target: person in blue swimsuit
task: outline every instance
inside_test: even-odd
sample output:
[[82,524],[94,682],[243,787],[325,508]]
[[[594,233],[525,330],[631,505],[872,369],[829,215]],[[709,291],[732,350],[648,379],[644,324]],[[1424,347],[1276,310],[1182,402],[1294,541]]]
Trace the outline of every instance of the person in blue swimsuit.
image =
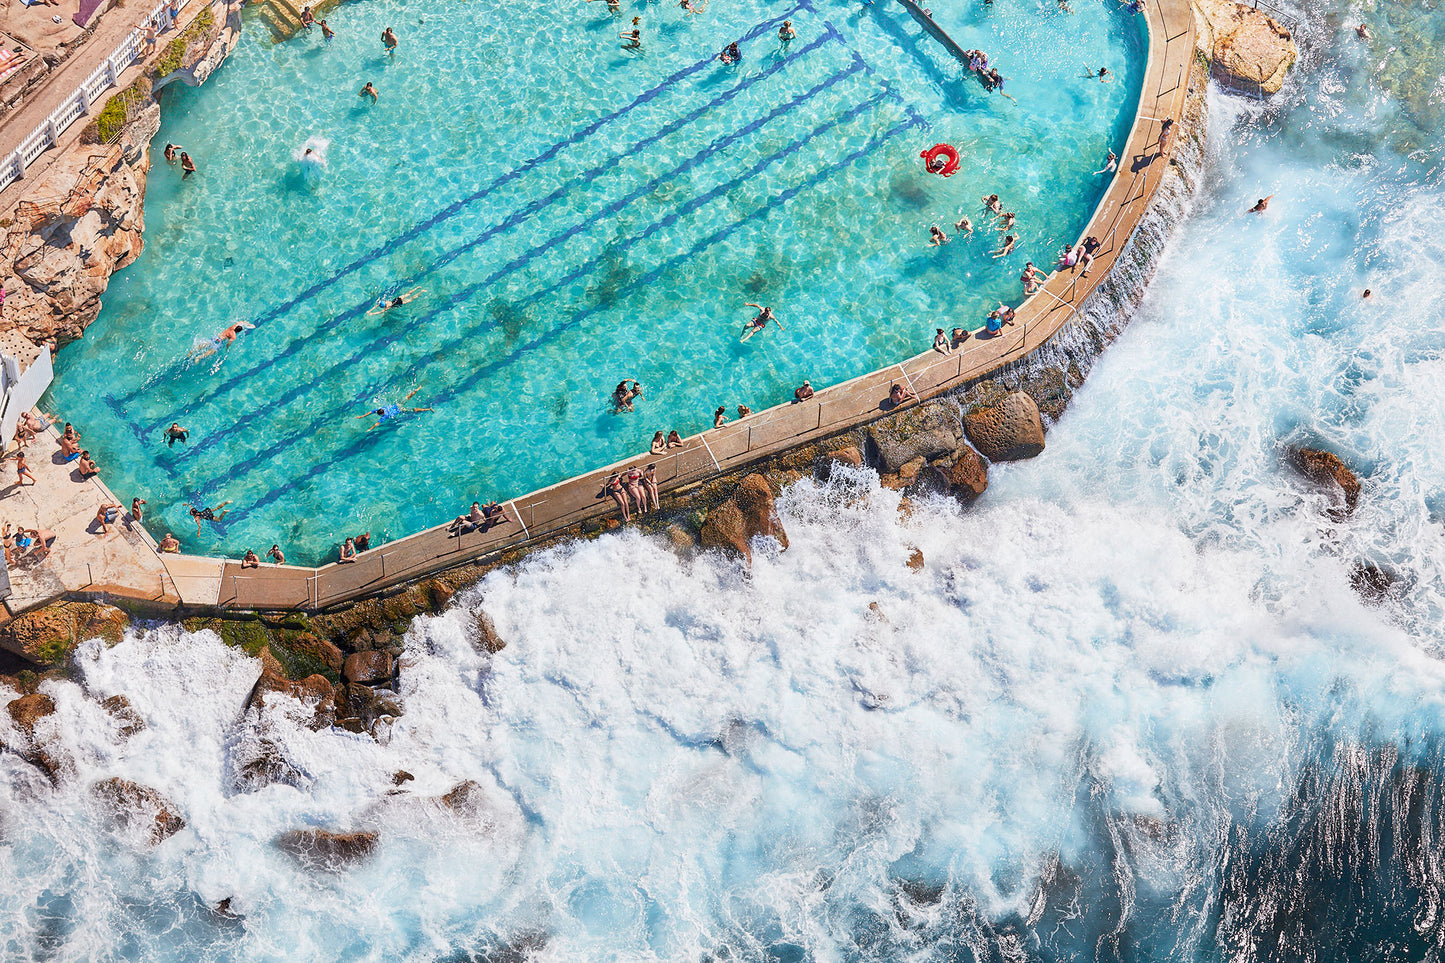
[[[418,413],[434,411],[432,407],[417,407],[407,408],[398,403],[391,403],[380,408],[371,410],[365,414],[356,416],[360,418],[368,418],[374,415],[381,419],[366,430],[369,431],[379,426],[386,421],[397,417],[406,412]],[[403,401],[409,401],[420,389],[418,388],[406,396]]]

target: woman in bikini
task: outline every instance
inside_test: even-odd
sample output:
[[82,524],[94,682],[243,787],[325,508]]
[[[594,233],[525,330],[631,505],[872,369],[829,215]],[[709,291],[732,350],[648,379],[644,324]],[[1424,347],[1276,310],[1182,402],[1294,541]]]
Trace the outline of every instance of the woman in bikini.
[[655,464],[648,464],[643,472],[641,481],[644,489],[651,499],[653,510],[657,510],[660,505],[658,484]]
[[630,521],[631,514],[629,498],[626,490],[622,484],[619,473],[614,472],[605,483],[602,492],[598,494],[610,496],[620,509],[624,522]]

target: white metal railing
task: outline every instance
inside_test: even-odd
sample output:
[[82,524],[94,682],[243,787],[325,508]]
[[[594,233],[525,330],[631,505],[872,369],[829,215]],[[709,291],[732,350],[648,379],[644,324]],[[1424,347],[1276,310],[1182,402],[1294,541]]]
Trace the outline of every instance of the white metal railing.
[[0,191],[23,177],[26,169],[43,153],[58,142],[61,133],[77,120],[89,113],[90,107],[108,89],[116,85],[123,71],[134,62],[145,44],[145,28],[153,25],[159,33],[173,24],[172,6],[178,11],[184,2],[161,1],[151,13],[144,26],[136,28],[122,42],[89,76],[75,91],[23,140],[12,153],[0,160]]

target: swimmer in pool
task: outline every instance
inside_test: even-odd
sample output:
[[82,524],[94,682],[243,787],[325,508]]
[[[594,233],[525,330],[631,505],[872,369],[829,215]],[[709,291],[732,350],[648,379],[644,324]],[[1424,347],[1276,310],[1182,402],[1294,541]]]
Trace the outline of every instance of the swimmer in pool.
[[640,17],[634,17],[632,20],[632,30],[623,34],[619,34],[619,38],[628,42],[622,44],[623,49],[641,49],[642,45],[640,26]]
[[384,296],[378,298],[375,306],[367,312],[367,316],[379,315],[393,308],[401,306],[416,300],[425,290],[419,286],[399,295],[395,296],[389,299]]
[[792,25],[790,20],[785,20],[779,29],[778,35],[781,42],[785,44],[797,37],[797,31]]
[[[381,419],[368,428],[368,432],[379,426],[386,421],[397,417],[401,414],[407,412],[417,413],[434,411],[429,407],[418,407],[406,408],[396,402],[370,411],[365,414],[355,416],[359,418],[368,418],[374,415]],[[404,402],[409,400],[421,390],[419,388],[414,390],[403,399]]]
[[746,341],[754,335],[765,328],[769,321],[776,321],[780,330],[784,327],[779,319],[777,319],[770,307],[749,302],[744,305],[760,309],[759,313],[746,325],[740,337],[740,341]]
[[373,103],[378,102],[378,92],[369,80],[358,94],[362,97],[370,97]]
[[192,350],[190,354],[192,360],[200,360],[230,346],[244,330],[254,329],[255,325],[247,322],[237,322],[224,329],[213,338],[208,341],[198,343]]
[[222,521],[229,511],[223,509],[232,502],[226,500],[214,507],[205,507],[198,509],[188,504],[186,506],[190,515],[195,520],[198,536],[202,532],[201,520],[217,522]]
[[949,236],[935,224],[930,227],[930,237],[929,246],[939,246],[949,241]]
[[973,225],[970,219],[966,216],[962,216],[960,220],[955,225],[955,229],[960,232],[965,236],[971,236],[973,232]]

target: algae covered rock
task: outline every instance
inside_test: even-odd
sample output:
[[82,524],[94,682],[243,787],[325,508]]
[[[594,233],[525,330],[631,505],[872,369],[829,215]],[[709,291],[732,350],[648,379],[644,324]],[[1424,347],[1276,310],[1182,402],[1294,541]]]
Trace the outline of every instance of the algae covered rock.
[[1045,439],[1039,409],[1031,396],[1022,392],[1012,392],[995,404],[977,409],[964,416],[963,426],[968,439],[977,451],[992,461],[1020,460],[1036,456],[1045,449]]
[[880,470],[885,473],[896,473],[905,465],[917,458],[929,459],[952,451],[958,445],[962,432],[958,411],[952,404],[945,402],[930,402],[883,419],[868,426],[867,435],[871,447],[876,450]]

